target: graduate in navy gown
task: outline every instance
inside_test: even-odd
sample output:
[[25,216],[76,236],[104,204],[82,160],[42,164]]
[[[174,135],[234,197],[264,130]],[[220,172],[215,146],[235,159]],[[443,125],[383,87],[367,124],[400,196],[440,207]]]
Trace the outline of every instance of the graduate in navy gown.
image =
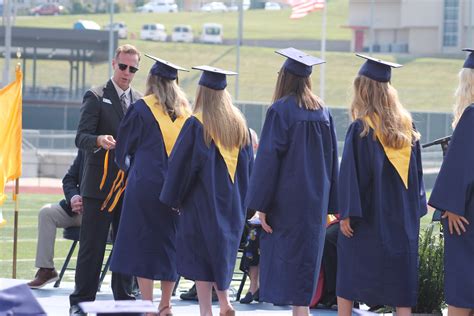
[[453,124],[454,132],[447,153],[436,181],[429,202],[431,206],[444,211],[442,222],[444,228],[445,250],[444,256],[445,288],[445,296],[448,307],[448,315],[471,315],[474,311],[474,230],[469,224],[474,222],[474,93],[474,49],[465,49],[470,52],[459,74],[459,84],[455,94],[456,98]]
[[159,315],[167,315],[171,313],[171,296],[177,276],[176,265],[176,237],[180,216],[168,206],[160,202],[159,198],[168,166],[168,158],[184,123],[192,112],[184,93],[177,84],[177,72],[183,68],[153,56],[146,55],[155,61],[148,76],[146,84],[146,96],[133,104],[128,111],[119,128],[116,147],[116,161],[119,167],[128,173],[128,177],[122,209],[122,217],[114,247],[111,262],[111,271],[137,276],[143,300],[153,300],[153,280],[161,280],[161,299],[159,307]]
[[228,298],[228,292],[234,269],[245,218],[244,197],[248,187],[249,175],[253,161],[253,152],[247,127],[244,116],[232,103],[231,97],[225,88],[227,84],[225,75],[232,75],[236,73],[208,66],[192,67],[203,71],[196,94],[193,116],[187,120],[179,136],[170,158],[168,173],[160,197],[162,202],[178,210],[182,215],[177,240],[177,262],[178,272],[181,276],[195,280],[201,316],[212,316],[211,295],[213,283],[216,288],[220,306],[220,313],[227,316],[234,315],[234,310]]
[[353,121],[347,132],[340,168],[339,185],[340,234],[338,240],[338,259],[336,292],[338,297],[338,315],[351,316],[353,301],[360,301],[370,305],[386,305],[395,306],[397,315],[411,315],[411,307],[417,304],[418,278],[418,244],[420,219],[427,211],[425,194],[422,176],[422,169],[419,139],[420,135],[415,129],[410,114],[398,100],[397,91],[390,85],[391,67],[398,68],[402,65],[383,61],[362,55],[358,55],[366,60],[354,81],[354,93],[350,110]]
[[268,110],[262,132],[255,164],[246,200],[250,209],[258,210],[263,230],[260,241],[260,301],[283,305],[293,305],[293,315],[308,315],[310,303],[317,286],[325,237],[327,213],[337,211],[337,187],[338,167],[337,144],[334,122],[327,108],[323,106],[323,101],[311,92],[311,75],[313,65],[320,64],[324,61],[293,48],[287,48],[276,52],[288,58],[280,69],[272,104]]

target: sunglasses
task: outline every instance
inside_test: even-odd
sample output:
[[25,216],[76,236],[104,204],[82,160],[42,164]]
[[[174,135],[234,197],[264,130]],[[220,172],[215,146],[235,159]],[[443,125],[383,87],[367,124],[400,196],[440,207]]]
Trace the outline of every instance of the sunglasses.
[[129,68],[129,72],[131,73],[135,73],[140,69],[138,68],[124,64],[120,63],[119,62],[118,66],[121,71],[125,71],[128,67]]

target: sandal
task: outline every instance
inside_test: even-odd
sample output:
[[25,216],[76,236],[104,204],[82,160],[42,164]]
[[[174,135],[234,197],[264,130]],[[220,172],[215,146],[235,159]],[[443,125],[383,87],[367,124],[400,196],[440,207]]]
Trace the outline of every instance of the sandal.
[[170,311],[169,313],[163,314],[163,316],[173,316],[173,314],[171,313],[171,306],[166,306],[162,308],[158,311],[158,316],[162,316],[162,314],[163,311],[167,309],[169,309]]

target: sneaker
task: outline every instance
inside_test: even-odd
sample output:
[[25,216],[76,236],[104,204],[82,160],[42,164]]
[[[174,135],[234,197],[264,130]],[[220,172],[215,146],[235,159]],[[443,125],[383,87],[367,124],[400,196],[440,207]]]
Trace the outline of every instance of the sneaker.
[[53,268],[52,269],[48,268],[39,268],[35,276],[35,279],[26,284],[32,289],[38,289],[44,287],[46,284],[54,282],[58,280],[58,275],[57,271]]

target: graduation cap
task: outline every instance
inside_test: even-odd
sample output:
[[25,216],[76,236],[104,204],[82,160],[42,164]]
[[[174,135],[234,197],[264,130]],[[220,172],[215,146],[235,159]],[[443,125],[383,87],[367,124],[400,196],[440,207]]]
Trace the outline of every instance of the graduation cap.
[[191,68],[194,69],[203,71],[203,72],[199,81],[199,85],[200,85],[216,90],[222,90],[226,88],[227,84],[226,75],[237,75],[237,73],[232,71],[225,70],[218,68],[205,65],[200,66],[196,66]]
[[189,71],[189,70],[174,64],[170,62],[156,57],[148,54],[145,54],[145,56],[151,59],[155,60],[155,63],[150,70],[151,75],[157,75],[164,78],[171,80],[175,80],[177,78],[178,74],[178,70],[183,71]]
[[474,69],[474,49],[466,48],[465,48],[461,50],[464,51],[469,52],[469,54],[466,59],[464,63],[463,68],[467,68]]
[[16,286],[1,290],[0,293],[0,315],[47,315],[41,306],[32,293],[29,287],[25,284],[21,284]]
[[359,75],[362,75],[379,82],[389,82],[391,78],[391,68],[397,68],[402,67],[402,65],[378,59],[368,56],[361,54],[356,54],[356,56],[366,59],[366,62],[362,66],[359,71]]
[[290,48],[281,49],[274,52],[288,58],[287,59],[283,66],[287,71],[294,75],[301,77],[308,77],[312,72],[312,66],[320,64],[325,63],[325,61],[319,58],[312,56],[294,48],[290,46]]

